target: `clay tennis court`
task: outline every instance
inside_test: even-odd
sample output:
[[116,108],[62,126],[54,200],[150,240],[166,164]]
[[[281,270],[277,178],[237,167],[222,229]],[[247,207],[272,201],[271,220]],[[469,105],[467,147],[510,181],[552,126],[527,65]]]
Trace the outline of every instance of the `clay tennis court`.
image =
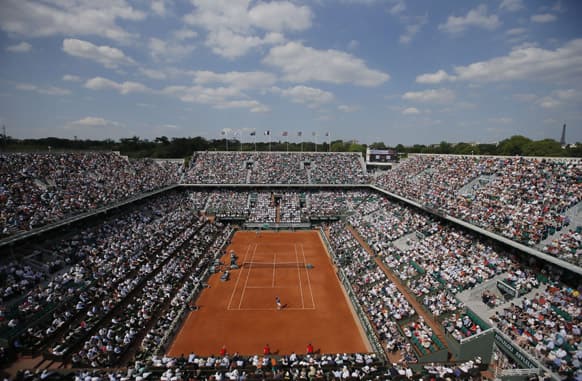
[[[230,271],[230,280],[220,281],[221,273],[213,274],[208,281],[210,287],[203,290],[197,301],[200,310],[191,312],[169,350],[169,355],[176,356],[193,352],[200,355],[217,354],[224,344],[229,353],[252,354],[262,354],[264,345],[268,343],[273,354],[305,353],[307,344],[311,342],[317,352],[326,353],[349,352],[370,352],[371,348],[351,308],[334,270],[333,266],[317,231],[285,232],[269,232],[239,231],[234,236],[232,242],[221,259],[221,263],[230,263],[230,250],[235,251],[240,269]],[[281,301],[282,309],[278,311],[276,301],[277,295]],[[313,265],[310,270],[306,264]]]

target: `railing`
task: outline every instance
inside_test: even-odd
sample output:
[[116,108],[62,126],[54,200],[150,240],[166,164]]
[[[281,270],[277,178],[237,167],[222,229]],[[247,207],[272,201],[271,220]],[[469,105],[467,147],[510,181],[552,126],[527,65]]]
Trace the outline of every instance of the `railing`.
[[500,373],[499,371],[499,376],[505,377],[512,376],[526,376],[538,374],[541,372],[538,368],[530,368],[528,369],[503,369]]
[[475,340],[487,334],[490,334],[494,332],[494,328],[489,328],[487,329],[482,331],[478,333],[462,339],[460,340],[460,344],[465,344]]

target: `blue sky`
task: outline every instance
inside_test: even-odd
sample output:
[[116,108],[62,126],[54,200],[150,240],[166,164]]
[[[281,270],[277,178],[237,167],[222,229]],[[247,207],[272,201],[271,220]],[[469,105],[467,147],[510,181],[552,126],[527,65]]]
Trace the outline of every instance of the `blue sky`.
[[441,142],[494,142],[519,133],[534,139],[552,138],[559,140],[562,124],[568,124],[568,142],[582,141],[582,1],[493,0],[489,1],[328,0],[257,1],[253,0],[0,0],[0,123],[6,126],[8,135],[19,138],[48,136],[115,139],[136,135],[144,138],[189,136],[220,137],[223,130],[250,142],[253,128],[261,140],[268,129],[276,140],[285,130],[293,140],[299,130],[309,137],[314,131],[322,138],[329,131],[332,138],[355,139],[365,143],[382,141],[390,145]]

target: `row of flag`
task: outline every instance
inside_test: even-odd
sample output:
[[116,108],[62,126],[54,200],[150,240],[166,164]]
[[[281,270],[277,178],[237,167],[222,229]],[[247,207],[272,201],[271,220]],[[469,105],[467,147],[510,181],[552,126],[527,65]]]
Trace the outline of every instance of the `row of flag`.
[[[289,136],[289,135],[288,131],[282,131],[281,136],[285,137]],[[272,131],[268,130],[267,129],[264,133],[265,136],[270,136]],[[249,136],[256,136],[256,131],[251,131]],[[220,135],[226,135],[228,131],[222,130]],[[301,137],[302,135],[302,131],[298,131],[296,136]],[[324,136],[328,137],[330,136],[330,132],[325,132]],[[239,131],[235,131],[234,134],[236,136],[240,134]],[[317,132],[312,132],[312,136],[317,136]]]

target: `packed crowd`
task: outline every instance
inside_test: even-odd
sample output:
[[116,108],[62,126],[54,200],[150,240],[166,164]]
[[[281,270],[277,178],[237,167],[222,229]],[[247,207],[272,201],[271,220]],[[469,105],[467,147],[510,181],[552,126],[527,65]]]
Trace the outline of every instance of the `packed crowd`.
[[361,155],[356,153],[327,153],[251,152],[197,152],[193,155],[191,164],[182,182],[189,183],[216,184],[349,184],[363,184],[369,181]]
[[[99,324],[99,330],[86,339],[79,350],[72,356],[73,367],[108,367],[116,364],[146,327],[148,323],[167,304],[182,285],[194,266],[200,262],[201,253],[205,253],[212,243],[220,227],[214,224],[206,224],[202,226],[191,226],[185,230],[165,248],[160,251],[155,260],[150,266],[142,266],[139,272],[145,275],[133,278],[133,282],[136,286],[136,292],[129,294],[123,299],[123,309],[116,308],[110,316]],[[70,343],[60,344],[72,348]]]
[[205,204],[204,210],[213,214],[220,218],[246,218],[249,214],[249,194],[248,192],[233,190],[213,190],[208,193],[207,200]]
[[342,223],[338,221],[330,226],[331,245],[337,260],[350,283],[358,300],[370,321],[373,325],[377,335],[385,349],[390,352],[400,351],[404,359],[410,363],[418,360],[409,342],[405,340],[398,326],[399,321],[415,315],[415,310],[411,307],[406,299],[375,262],[373,258],[364,250]]
[[273,194],[270,192],[257,192],[257,196],[255,200],[252,208],[250,208],[249,219],[247,219],[251,222],[276,222],[276,208]]
[[308,178],[308,168],[306,168],[303,160],[306,160],[304,156],[296,153],[264,153],[252,155],[253,165],[250,178],[250,183],[259,184],[305,184],[309,183]]
[[157,189],[178,182],[177,164],[166,166],[148,159],[129,160],[115,153],[105,152],[94,152],[90,153],[57,153],[53,154],[31,153],[0,153],[0,232],[0,237],[6,236],[45,225],[79,213],[95,209],[130,197],[140,193]]
[[[228,190],[222,189],[203,192],[193,192],[191,197],[195,210],[204,211],[219,218],[243,218],[255,223],[277,221],[277,209],[279,209],[279,221],[285,223],[298,223],[307,221],[311,218],[330,217],[336,217],[347,215],[356,209],[365,209],[370,203],[363,202],[368,198],[386,200],[369,191],[276,191],[272,190],[254,191]],[[376,210],[382,206],[375,205]],[[406,209],[401,207],[404,214]]]
[[395,203],[391,201],[387,198],[378,194],[370,193],[368,197],[363,202],[359,204],[356,210],[357,212],[348,218],[348,221],[377,253],[384,251],[389,246],[391,242],[409,233],[424,230],[431,220],[425,215],[415,212],[411,209]]
[[[137,359],[145,359],[149,358],[151,354],[158,354],[164,351],[169,345],[171,340],[179,328],[185,316],[185,312],[190,309],[196,296],[205,285],[203,282],[209,269],[209,264],[212,263],[212,258],[217,258],[224,245],[233,233],[233,228],[228,225],[219,232],[210,249],[206,250],[207,242],[202,245],[189,245],[188,248],[194,258],[200,258],[191,271],[184,274],[180,287],[172,299],[158,319],[142,340],[139,350],[139,352],[136,356]],[[200,231],[203,234],[209,232]],[[211,224],[208,228],[213,228]],[[198,234],[199,239],[201,234]],[[207,240],[208,238],[201,237]]]
[[[547,272],[530,269],[518,261],[516,257],[495,249],[472,235],[451,226],[424,223],[392,236],[371,236],[362,227],[364,222],[370,223],[369,230],[373,232],[382,232],[384,219],[370,218],[381,212],[391,218],[391,212],[399,210],[388,202],[383,203],[370,197],[365,202],[375,205],[381,204],[382,208],[366,205],[361,211],[350,216],[349,221],[380,257],[422,303],[426,309],[441,321],[447,333],[458,341],[486,330],[488,326],[471,312],[465,310],[463,305],[454,295],[498,275],[504,275],[500,279],[515,290],[518,295],[524,295],[540,289],[540,279],[547,280]],[[581,333],[582,299],[579,289],[551,282],[545,291],[537,293],[534,298],[524,298],[520,305],[509,304],[503,300],[496,301],[493,306],[502,308],[492,320],[519,345],[528,349],[553,371],[564,377],[574,378],[581,375],[582,345]],[[405,248],[394,246],[392,242],[408,233],[419,229],[423,231],[418,239],[407,241]],[[429,330],[424,333],[419,341],[422,346],[434,345],[426,339]],[[415,335],[414,330],[405,326],[404,335],[409,338]],[[349,251],[355,253],[363,249],[350,247]],[[377,245],[377,241],[389,243],[385,245]],[[345,251],[339,246],[339,254]],[[332,237],[337,233],[332,228]]]
[[279,194],[281,195],[279,206],[280,206],[280,222],[287,223],[299,223],[304,220],[301,206],[300,193],[298,192],[284,192]]
[[582,376],[582,300],[579,290],[558,284],[551,281],[544,289],[538,292],[532,297],[524,297],[520,303],[511,305],[497,312],[491,319],[501,331],[505,333],[521,347],[527,350],[536,357],[546,366],[562,376],[568,376],[572,379]]
[[[375,179],[378,185],[392,192],[500,234],[533,247],[571,223],[564,212],[582,200],[582,168],[578,162],[566,160],[494,157],[473,157],[432,155],[419,155],[406,160],[393,170]],[[580,250],[580,241],[567,239],[563,242],[557,237],[556,244],[546,247],[546,252],[578,264]]]
[[[166,194],[136,206],[127,214],[109,219],[50,246],[59,259],[42,272],[24,262],[7,262],[0,265],[0,282],[11,287],[4,289],[0,335],[12,338],[15,348],[39,348],[51,342],[50,353],[56,358],[70,358],[75,366],[100,367],[115,365],[140,340],[139,358],[142,364],[166,344],[194,291],[199,288],[217,237],[229,235],[220,224],[211,224],[194,212],[214,210],[217,216],[242,216],[256,222],[270,222],[276,219],[275,192],[214,190]],[[470,234],[451,226],[443,225],[420,213],[370,191],[330,191],[298,192],[278,192],[281,222],[297,222],[314,215],[350,215],[346,220],[430,313],[441,321],[451,336],[458,340],[478,333],[485,328],[467,312],[454,295],[503,273],[505,282],[522,294],[539,287],[538,277],[512,257]],[[342,221],[330,225],[330,241],[336,258],[383,346],[389,351],[399,351],[405,361],[415,362],[422,347],[428,351],[439,350],[439,343],[429,326],[419,317],[403,295],[359,243]],[[579,373],[582,348],[580,337],[581,298],[578,290],[555,284],[533,300],[524,299],[523,306],[509,306],[494,318],[499,328],[517,340],[529,340],[527,347],[556,372],[567,374]],[[191,370],[189,361],[170,359],[171,366],[154,358],[154,368],[164,368],[164,378],[182,377]],[[239,379],[242,367],[235,374],[229,366],[225,371],[213,371],[212,378]],[[349,377],[361,379],[375,373],[348,366]],[[343,378],[345,369],[338,370],[320,373]],[[411,235],[416,236],[403,246],[393,242]],[[302,378],[302,371],[289,371],[289,379]],[[146,333],[146,327],[154,315],[161,316]],[[477,165],[477,169],[487,174],[495,169],[493,162],[486,171]],[[68,270],[50,276],[65,265]],[[305,364],[305,373],[310,375],[311,365]],[[141,374],[134,370],[131,377]],[[178,377],[176,369],[183,369]]]
[[0,328],[0,335],[11,342],[15,348],[39,348],[50,342],[54,343],[52,353],[57,356],[65,355],[83,336],[109,314],[149,275],[154,271],[161,252],[190,227],[201,226],[204,222],[198,219],[190,208],[185,194],[170,194],[158,197],[120,217],[113,217],[102,223],[85,229],[71,238],[65,238],[54,246],[68,248],[77,252],[79,261],[66,270],[52,277],[50,281],[34,288],[10,304],[2,306],[5,315]]
[[348,353],[326,355],[292,354],[284,356],[243,356],[235,353],[222,356],[201,357],[193,354],[176,358],[167,357],[155,358],[155,362],[138,360],[126,368],[118,369],[63,371],[48,370],[40,371],[21,371],[14,380],[19,381],[61,380],[82,381],[140,381],[147,380],[180,381],[193,380],[238,381],[271,379],[294,380],[399,380],[414,379],[426,381],[448,378],[458,380],[480,379],[481,372],[484,368],[480,358],[453,364],[426,364],[416,371],[404,364],[380,364],[374,354]]

